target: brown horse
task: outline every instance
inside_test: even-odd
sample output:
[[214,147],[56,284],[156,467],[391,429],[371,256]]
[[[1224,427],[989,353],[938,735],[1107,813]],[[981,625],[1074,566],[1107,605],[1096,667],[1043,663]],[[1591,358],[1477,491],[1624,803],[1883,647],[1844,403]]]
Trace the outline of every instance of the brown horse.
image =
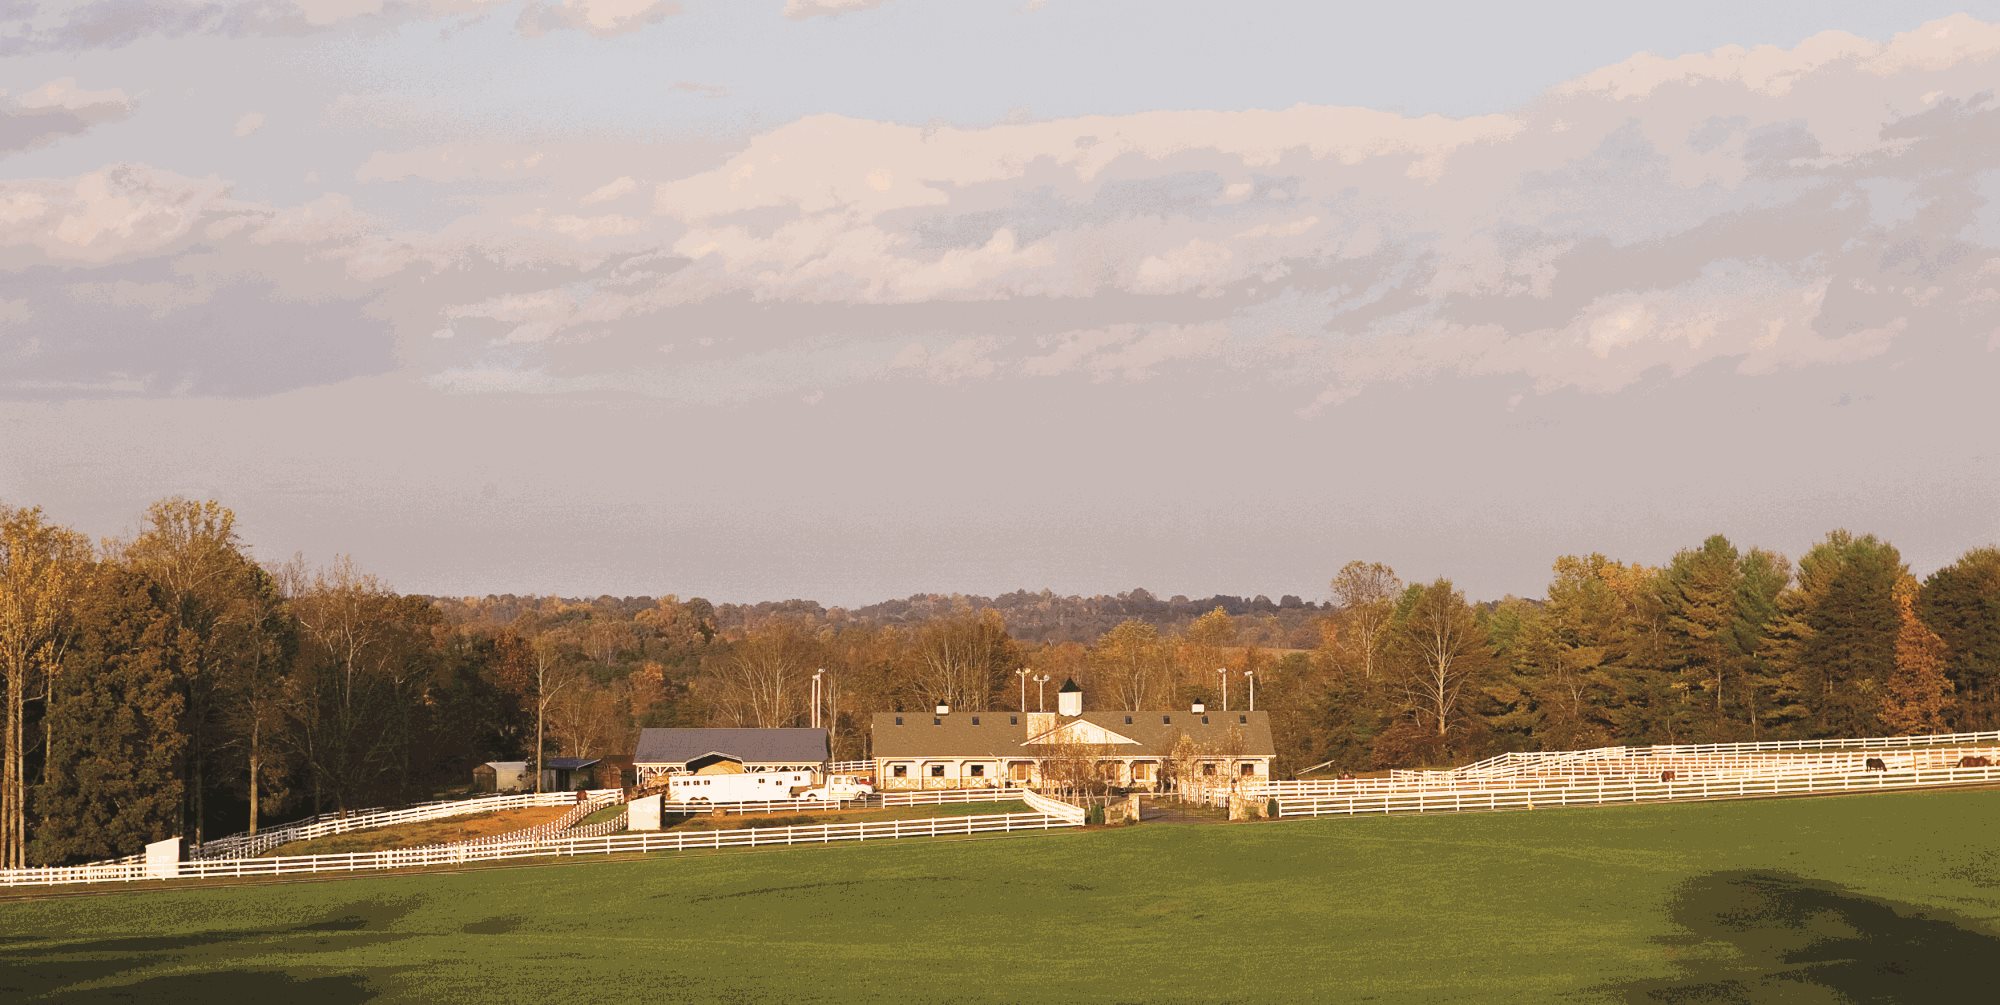
[[1983,768],[1993,766],[1990,758],[1983,756],[1966,755],[1960,758],[1957,766],[1961,768]]
[[1865,762],[1865,770],[1870,771],[1886,771],[1887,767],[1884,759],[1877,757],[1868,757]]
[[1666,770],[1661,773],[1660,780],[1663,783],[1668,783],[1676,781],[1677,775],[1675,771],[1671,770]]

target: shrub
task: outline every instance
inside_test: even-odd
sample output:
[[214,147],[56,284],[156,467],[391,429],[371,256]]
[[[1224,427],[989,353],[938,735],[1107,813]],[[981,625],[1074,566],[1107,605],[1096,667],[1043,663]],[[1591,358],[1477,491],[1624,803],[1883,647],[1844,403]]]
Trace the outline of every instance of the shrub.
[[1265,814],[1267,818],[1277,819],[1279,815],[1279,807],[1278,800],[1274,797],[1268,799],[1265,809]]

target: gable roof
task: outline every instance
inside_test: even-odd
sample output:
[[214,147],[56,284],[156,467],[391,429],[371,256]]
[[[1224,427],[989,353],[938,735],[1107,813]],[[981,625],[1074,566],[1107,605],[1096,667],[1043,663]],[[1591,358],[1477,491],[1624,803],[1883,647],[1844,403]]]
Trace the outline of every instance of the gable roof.
[[[1110,733],[1131,739],[1132,745],[1119,744],[1111,748],[1116,756],[1153,757],[1167,755],[1182,736],[1217,753],[1254,757],[1276,756],[1268,712],[1209,712],[1205,714],[1168,710],[1146,711],[1087,711],[1078,717],[1062,718],[1051,713],[963,712],[939,716],[927,712],[877,713],[873,722],[873,750],[875,758],[968,757],[1039,757],[1045,747],[1029,742],[1028,724],[1036,714],[1052,719],[1054,728],[1079,719]],[[1043,736],[1056,731],[1044,728]]]
[[746,763],[819,763],[829,759],[828,730],[811,728],[646,728],[641,730],[633,761],[644,764],[682,764],[711,753],[724,754]]
[[564,757],[551,757],[544,760],[543,767],[558,770],[576,770],[600,763],[598,758]]

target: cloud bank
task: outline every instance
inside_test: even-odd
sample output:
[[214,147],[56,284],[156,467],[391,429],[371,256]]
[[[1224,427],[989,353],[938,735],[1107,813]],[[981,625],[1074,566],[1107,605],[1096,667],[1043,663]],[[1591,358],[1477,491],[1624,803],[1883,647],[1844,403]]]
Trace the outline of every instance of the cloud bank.
[[[401,365],[452,392],[627,394],[700,401],[811,394],[869,381],[1133,382],[1195,378],[1269,389],[1309,416],[1378,387],[1459,375],[1498,378],[1526,393],[1619,391],[1647,378],[1721,365],[1747,376],[1873,359],[1907,339],[1991,341],[2000,330],[2000,175],[1999,26],[1955,16],[1881,42],[1828,32],[1790,48],[1728,48],[1673,60],[1643,55],[1572,80],[1505,114],[1456,119],[1320,106],[1234,112],[1161,111],[979,126],[921,126],[821,115],[776,126],[701,164],[644,142],[452,141],[375,153],[352,180],[356,186],[446,185],[468,210],[440,227],[357,213],[338,195],[298,207],[239,203],[226,183],[125,164],[74,178],[0,182],[0,356],[40,360],[1,394],[162,393],[187,387],[263,391]],[[325,371],[284,368],[282,379],[242,380],[193,332],[159,335],[192,362],[173,372],[49,355],[51,339],[90,342],[109,324],[219,309],[228,297],[258,297],[273,326],[242,338],[312,348]],[[660,14],[663,4],[579,0],[533,8],[565,26],[608,35]],[[304,305],[332,305],[348,327],[276,324]]]

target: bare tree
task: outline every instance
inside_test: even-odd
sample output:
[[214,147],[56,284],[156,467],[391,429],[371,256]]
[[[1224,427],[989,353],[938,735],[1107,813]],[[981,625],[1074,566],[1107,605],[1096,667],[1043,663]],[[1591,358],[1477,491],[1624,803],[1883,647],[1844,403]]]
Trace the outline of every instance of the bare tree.
[[1365,680],[1373,680],[1378,669],[1377,663],[1387,633],[1393,621],[1396,599],[1404,587],[1390,567],[1381,563],[1365,563],[1357,560],[1347,563],[1331,581],[1332,598],[1339,608],[1338,645]]
[[1484,668],[1486,654],[1484,650],[1485,635],[1464,597],[1448,580],[1441,579],[1420,589],[1400,624],[1396,640],[1403,664],[1399,681],[1406,707],[1442,741],[1458,713],[1458,704],[1468,683]]

